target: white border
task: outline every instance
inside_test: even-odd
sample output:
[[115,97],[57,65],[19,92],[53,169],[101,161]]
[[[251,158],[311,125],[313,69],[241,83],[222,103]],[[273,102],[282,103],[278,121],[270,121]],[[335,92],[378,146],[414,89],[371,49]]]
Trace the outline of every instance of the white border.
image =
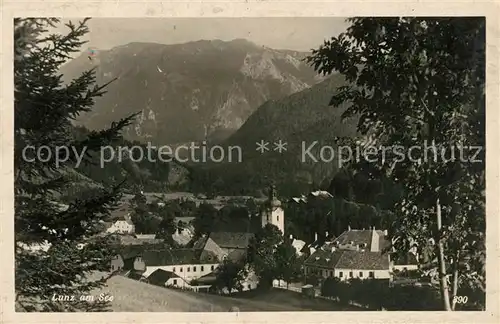
[[[361,1],[354,2],[338,1],[307,2],[303,1],[243,1],[197,2],[183,1],[171,2],[143,1],[37,1],[9,0],[2,3],[1,101],[0,110],[1,169],[0,181],[4,184],[1,188],[0,217],[1,262],[1,309],[0,318],[2,323],[134,323],[157,323],[174,322],[207,323],[212,322],[243,323],[263,322],[276,323],[307,323],[330,322],[363,323],[499,323],[498,305],[499,277],[498,273],[499,242],[498,233],[500,171],[498,159],[500,151],[499,130],[499,47],[499,6],[492,1]],[[487,310],[483,312],[266,312],[244,313],[71,313],[64,314],[51,313],[14,313],[14,302],[13,195],[13,147],[12,34],[12,18],[21,16],[92,17],[289,17],[410,16],[486,16],[487,22],[487,164],[487,290]]]

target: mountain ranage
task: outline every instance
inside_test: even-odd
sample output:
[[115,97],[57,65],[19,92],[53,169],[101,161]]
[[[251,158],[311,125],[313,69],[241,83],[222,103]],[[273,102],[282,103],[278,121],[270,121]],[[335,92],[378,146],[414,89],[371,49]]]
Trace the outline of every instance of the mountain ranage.
[[269,100],[278,99],[310,87],[321,80],[303,60],[306,54],[287,50],[276,50],[259,46],[245,40],[236,40],[228,42],[213,40],[171,45],[148,43],[133,43],[98,52],[89,60],[86,53],[60,68],[66,80],[70,80],[85,70],[96,67],[97,83],[102,84],[117,79],[108,86],[106,95],[96,100],[95,110],[81,116],[77,122],[91,129],[100,129],[121,117],[136,112],[141,112],[136,121],[124,132],[125,138],[132,140],[150,141],[156,144],[180,144],[193,141],[224,139],[236,131],[259,106]]

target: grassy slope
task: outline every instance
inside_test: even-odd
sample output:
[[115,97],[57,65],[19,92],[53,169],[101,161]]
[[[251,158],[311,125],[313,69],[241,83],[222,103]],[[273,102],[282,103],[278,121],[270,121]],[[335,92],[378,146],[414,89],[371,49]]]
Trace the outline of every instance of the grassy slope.
[[108,287],[96,292],[94,295],[104,292],[108,292],[115,297],[111,309],[116,312],[223,312],[227,312],[233,307],[238,307],[240,311],[331,311],[360,310],[351,308],[342,308],[335,303],[324,300],[311,300],[303,298],[299,294],[287,291],[272,290],[264,295],[248,294],[241,294],[237,298],[182,291],[163,288],[136,281],[124,277],[116,276],[108,280]]

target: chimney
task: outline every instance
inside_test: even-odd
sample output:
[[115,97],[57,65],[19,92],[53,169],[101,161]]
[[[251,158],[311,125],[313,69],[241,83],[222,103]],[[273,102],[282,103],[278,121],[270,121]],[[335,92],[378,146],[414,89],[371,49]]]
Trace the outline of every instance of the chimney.
[[331,246],[331,252],[335,252],[336,249],[335,246]]
[[315,242],[319,241],[318,240],[318,234],[316,231],[315,236]]
[[289,238],[291,239],[289,240],[293,240],[293,234],[290,234]]
[[351,229],[350,225],[348,225],[348,231],[352,230]]
[[377,232],[373,229],[372,234],[371,244],[370,251],[373,252],[379,252],[379,236]]
[[388,236],[388,230],[384,230],[384,236]]
[[327,230],[325,233],[325,237],[328,238],[329,237],[329,233]]

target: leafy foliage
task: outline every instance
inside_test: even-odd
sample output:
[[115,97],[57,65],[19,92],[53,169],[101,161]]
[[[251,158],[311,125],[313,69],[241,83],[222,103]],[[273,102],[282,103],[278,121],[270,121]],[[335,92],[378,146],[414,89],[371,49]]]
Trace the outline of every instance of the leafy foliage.
[[214,285],[216,289],[221,290],[225,288],[230,292],[231,292],[235,289],[242,292],[243,287],[242,283],[248,275],[248,269],[243,263],[239,262],[234,262],[230,260],[224,260],[222,264],[218,267],[217,272],[217,276]]
[[149,204],[146,197],[142,191],[138,191],[131,200],[130,203],[132,210],[131,219],[135,226],[136,233],[147,234],[156,234],[157,238],[166,240],[168,243],[173,244],[172,235],[176,232],[178,223],[176,221],[178,206],[174,203],[166,203],[158,198]]
[[280,230],[272,224],[268,224],[255,234],[255,236],[250,243],[248,255],[248,262],[250,266],[255,272],[260,279],[259,284],[262,288],[270,288],[274,279],[282,279],[289,283],[297,280],[301,273],[301,262],[294,247],[291,244],[290,240],[285,240]]
[[260,229],[252,239],[249,245],[248,254],[248,262],[251,266],[259,278],[259,285],[263,287],[272,287],[272,280],[276,278],[276,274],[278,266],[277,260],[275,256],[278,247],[283,241],[283,235],[277,227],[271,224],[268,224]]
[[213,225],[217,217],[218,212],[216,208],[211,204],[205,203],[201,203],[197,211],[194,222],[195,234],[198,236],[209,233],[213,229]]
[[275,278],[283,280],[287,283],[295,282],[299,281],[301,274],[301,269],[302,261],[299,257],[295,248],[291,243],[290,240],[284,240],[277,248],[275,254],[277,268],[276,269],[276,274]]
[[[364,138],[357,144],[363,148],[401,147],[407,150],[412,147],[421,147],[419,158],[398,159],[394,150],[373,163],[353,163],[352,168],[372,179],[387,177],[404,188],[402,197],[393,209],[396,217],[389,232],[393,237],[397,251],[404,253],[414,246],[421,252],[429,246],[429,266],[440,279],[443,308],[447,310],[453,308],[446,278],[452,278],[452,295],[456,295],[458,288],[468,282],[480,283],[477,288],[484,289],[484,259],[485,203],[484,199],[485,177],[484,169],[485,77],[485,22],[483,18],[358,18],[350,19],[351,27],[344,33],[325,42],[307,59],[320,73],[328,74],[335,70],[345,76],[349,84],[339,88],[339,92],[332,97],[331,104],[335,106],[352,103],[343,113],[344,118],[359,116],[357,130]],[[472,145],[483,148],[478,156],[467,149]],[[423,152],[426,144],[431,147],[430,152]],[[464,158],[457,153],[465,151]],[[449,157],[452,153],[456,154],[454,159]]]

